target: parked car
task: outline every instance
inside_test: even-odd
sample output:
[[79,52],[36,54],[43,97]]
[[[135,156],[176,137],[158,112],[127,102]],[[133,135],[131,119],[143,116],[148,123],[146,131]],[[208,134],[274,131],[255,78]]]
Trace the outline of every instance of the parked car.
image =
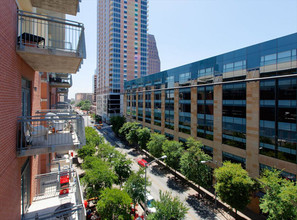
[[[154,207],[153,202],[155,201],[152,195],[148,193],[146,193],[147,208],[146,212],[149,213],[154,213],[156,212],[156,208]],[[145,209],[144,202],[145,201],[141,201],[140,203],[143,208],[144,209]]]
[[148,162],[146,160],[142,159],[138,159],[137,162],[140,166],[145,167]]

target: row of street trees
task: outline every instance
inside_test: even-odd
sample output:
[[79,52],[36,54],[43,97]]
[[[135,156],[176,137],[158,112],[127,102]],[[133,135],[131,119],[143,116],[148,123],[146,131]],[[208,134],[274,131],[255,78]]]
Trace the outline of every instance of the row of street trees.
[[[241,165],[227,161],[223,163],[221,167],[214,169],[215,186],[215,190],[222,201],[227,203],[236,210],[242,210],[249,204],[252,193],[256,192],[260,190],[266,193],[260,200],[260,207],[263,212],[268,214],[268,219],[274,220],[279,219],[297,219],[297,187],[295,182],[281,178],[281,171],[273,169],[262,172],[261,177],[257,179],[250,179],[247,171],[243,169]],[[142,128],[140,124],[135,122],[131,122],[123,123],[124,119],[122,119],[123,126],[115,133],[125,139],[134,146],[147,150],[156,157],[166,155],[165,163],[172,168],[181,172],[185,177],[201,186],[208,188],[211,186],[212,178],[209,174],[210,170],[204,162],[212,160],[210,156],[204,153],[201,142],[190,137],[186,142],[186,150],[182,144],[176,141],[169,141],[164,135],[150,132],[149,128]]]
[[[91,198],[98,197],[99,199],[96,207],[99,214],[102,219],[131,219],[130,210],[131,212],[131,203],[137,204],[144,200],[145,185],[144,172],[143,168],[136,172],[131,171],[132,160],[127,159],[127,155],[122,154],[118,151],[101,137],[94,128],[86,127],[86,145],[82,147],[82,149],[78,150],[78,156],[83,159],[82,167],[85,171],[85,173],[81,180],[83,185],[84,185],[86,198]],[[186,209],[183,205],[177,198],[173,198],[169,195],[162,194],[162,197],[160,201],[156,202],[156,206],[163,206],[160,204],[167,204],[165,208],[160,208],[158,212],[148,217],[151,219],[160,219],[154,216],[159,216],[158,213],[165,212],[164,209],[168,210],[172,210],[179,214],[180,218],[176,219],[183,219],[186,213]],[[178,207],[183,207],[181,214],[176,208]],[[148,180],[147,185],[151,184]],[[171,218],[163,218],[168,220]]]
[[88,100],[83,100],[79,102],[76,106],[76,107],[80,107],[81,110],[84,110],[89,111],[91,107],[91,102]]

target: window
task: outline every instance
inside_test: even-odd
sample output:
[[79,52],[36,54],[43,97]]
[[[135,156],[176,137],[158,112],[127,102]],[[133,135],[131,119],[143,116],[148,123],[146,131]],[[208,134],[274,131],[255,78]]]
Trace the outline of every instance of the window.
[[165,93],[165,127],[173,130],[174,128],[174,90],[166,90]]
[[191,78],[191,73],[189,72],[187,73],[183,73],[179,75],[179,84],[182,84],[188,82]]
[[191,89],[189,88],[185,88],[187,89],[179,89],[179,131],[184,133],[189,134],[191,133]]

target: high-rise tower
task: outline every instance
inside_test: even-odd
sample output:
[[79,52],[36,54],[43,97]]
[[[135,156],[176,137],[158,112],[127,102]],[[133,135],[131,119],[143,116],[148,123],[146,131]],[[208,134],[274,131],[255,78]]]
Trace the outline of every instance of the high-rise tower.
[[97,94],[97,114],[101,116],[104,121],[108,121],[111,116],[122,113],[122,103],[121,92],[123,92],[123,82],[129,80],[147,75],[148,68],[147,59],[148,48],[147,43],[147,0],[98,0],[97,11],[97,76],[98,85]]
[[148,34],[148,75],[153,74],[159,72],[160,72],[160,60],[157,47],[156,42],[154,35]]

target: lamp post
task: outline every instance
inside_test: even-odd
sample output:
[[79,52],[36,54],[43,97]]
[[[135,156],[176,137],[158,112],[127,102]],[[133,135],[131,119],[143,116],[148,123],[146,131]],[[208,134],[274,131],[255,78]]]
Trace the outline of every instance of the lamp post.
[[[210,162],[215,164],[216,168],[217,166],[217,161],[207,160],[209,161],[201,161],[201,164],[205,164]],[[214,190],[215,194],[215,209],[217,206],[216,191],[216,190],[214,187],[215,192]],[[216,180],[215,178],[214,185],[216,184]]]
[[144,206],[145,210],[143,211],[145,211],[145,215],[146,217],[147,203],[146,191],[147,175],[147,167],[151,164],[157,160],[162,160],[167,158],[166,154],[165,156],[164,154],[162,157],[155,159],[152,161],[146,164],[145,165],[145,187],[144,200],[145,208]]

